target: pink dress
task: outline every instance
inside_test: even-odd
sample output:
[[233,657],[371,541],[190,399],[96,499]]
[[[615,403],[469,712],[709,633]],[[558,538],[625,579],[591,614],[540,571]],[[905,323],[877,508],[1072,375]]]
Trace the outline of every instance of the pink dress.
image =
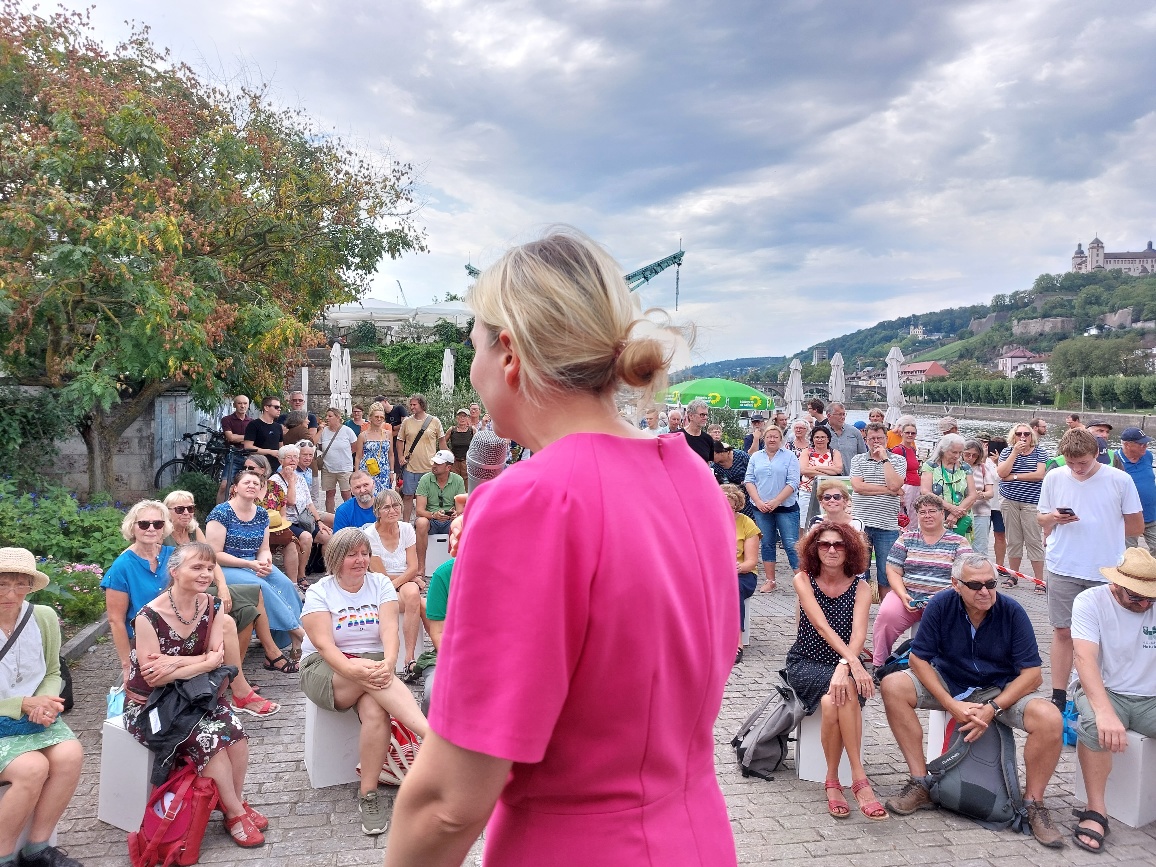
[[429,723],[439,736],[462,748],[514,761],[512,772],[487,827],[485,863],[496,865],[601,865],[734,865],[737,859],[725,805],[715,774],[713,725],[718,715],[738,633],[738,586],[734,571],[734,517],[707,466],[678,433],[638,440],[600,434],[571,434],[470,494],[448,611]]

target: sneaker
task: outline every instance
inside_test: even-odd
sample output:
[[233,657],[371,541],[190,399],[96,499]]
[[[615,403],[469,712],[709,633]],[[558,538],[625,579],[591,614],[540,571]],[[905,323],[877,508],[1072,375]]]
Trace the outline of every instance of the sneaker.
[[1033,836],[1041,845],[1051,848],[1063,848],[1064,844],[1060,833],[1055,827],[1052,822],[1049,809],[1041,802],[1025,800],[1024,805],[1026,809],[1028,823]]
[[50,845],[31,856],[19,854],[16,863],[20,867],[83,867],[82,863],[69,857],[62,851],[54,846]]
[[912,777],[905,785],[898,795],[887,800],[885,805],[888,810],[898,815],[903,816],[909,815],[919,810],[934,809],[936,805],[932,802],[927,785],[922,780]]
[[362,832],[367,835],[378,835],[384,833],[389,828],[389,821],[384,803],[381,801],[378,790],[374,790],[364,795],[359,795],[359,809],[362,821]]

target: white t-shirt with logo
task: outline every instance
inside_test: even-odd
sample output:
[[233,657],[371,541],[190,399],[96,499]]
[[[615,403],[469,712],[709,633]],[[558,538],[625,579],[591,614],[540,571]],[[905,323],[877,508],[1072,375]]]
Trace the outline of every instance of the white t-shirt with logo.
[[1100,645],[1100,665],[1105,687],[1113,692],[1130,696],[1156,697],[1156,605],[1141,613],[1128,611],[1114,599],[1109,585],[1087,589],[1075,597],[1073,605],[1071,631],[1073,639],[1090,641]]
[[1079,519],[1075,522],[1055,525],[1048,538],[1045,557],[1047,569],[1056,574],[1094,581],[1105,581],[1098,569],[1119,562],[1125,550],[1123,515],[1142,512],[1142,506],[1135,485],[1128,474],[1107,465],[1100,466],[1088,480],[1080,481],[1073,477],[1069,467],[1063,466],[1050,471],[1044,478],[1037,509],[1042,514],[1063,507],[1071,508]]
[[[327,576],[310,587],[306,594],[301,616],[319,612],[327,612],[331,615],[333,636],[336,647],[345,654],[383,652],[379,610],[383,604],[397,601],[397,595],[392,583],[387,577],[378,573],[368,572],[360,589],[355,594],[342,589],[333,575]],[[318,651],[307,635],[302,644],[302,656]],[[396,629],[395,623],[389,623],[387,628]]]

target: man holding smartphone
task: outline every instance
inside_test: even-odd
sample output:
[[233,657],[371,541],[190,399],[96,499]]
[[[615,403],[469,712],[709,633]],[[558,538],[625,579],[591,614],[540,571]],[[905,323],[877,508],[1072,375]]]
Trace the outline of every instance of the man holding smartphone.
[[1067,687],[1073,663],[1072,616],[1074,599],[1082,592],[1105,584],[1100,568],[1104,565],[1119,563],[1125,551],[1125,537],[1140,535],[1144,529],[1142,506],[1135,485],[1128,474],[1098,461],[1099,447],[1096,436],[1086,429],[1071,429],[1060,439],[1059,450],[1067,463],[1045,475],[1038,503],[1038,523],[1048,535],[1045,560],[1049,619],[1055,633],[1050,654],[1053,701],[1062,712],[1067,702]]
[[416,490],[416,504],[417,518],[415,526],[417,538],[417,551],[420,577],[425,577],[425,559],[429,534],[448,534],[451,522],[458,514],[455,508],[455,496],[466,493],[465,482],[460,475],[451,471],[454,460],[454,453],[446,448],[434,453],[431,471],[422,476]]

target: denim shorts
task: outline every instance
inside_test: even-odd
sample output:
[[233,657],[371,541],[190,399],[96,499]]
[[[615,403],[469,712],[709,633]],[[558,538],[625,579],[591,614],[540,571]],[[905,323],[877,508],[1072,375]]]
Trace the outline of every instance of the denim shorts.
[[437,519],[431,519],[429,522],[429,535],[444,535],[449,533],[452,519],[439,520]]
[[412,497],[416,495],[417,489],[421,479],[426,474],[410,472],[408,469],[403,469],[401,473],[403,481],[403,495],[407,497]]

